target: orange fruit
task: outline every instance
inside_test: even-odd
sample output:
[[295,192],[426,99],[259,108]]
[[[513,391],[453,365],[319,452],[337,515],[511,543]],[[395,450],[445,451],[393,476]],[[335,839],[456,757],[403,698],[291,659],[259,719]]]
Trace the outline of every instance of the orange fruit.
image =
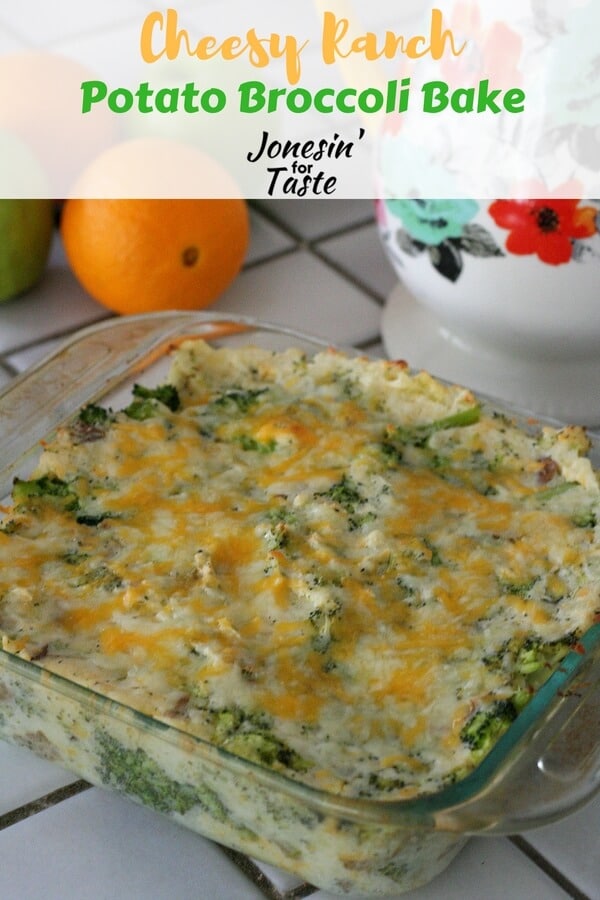
[[130,314],[169,309],[201,309],[216,300],[238,273],[244,261],[249,241],[248,207],[242,198],[176,199],[110,199],[82,197],[67,199],[62,209],[61,232],[67,258],[76,277],[93,298],[117,313]]

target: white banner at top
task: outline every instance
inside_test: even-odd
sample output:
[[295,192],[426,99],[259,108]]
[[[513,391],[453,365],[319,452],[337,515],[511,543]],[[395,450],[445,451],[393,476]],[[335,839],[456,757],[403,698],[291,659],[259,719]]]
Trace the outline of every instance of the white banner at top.
[[600,55],[597,38],[600,27],[600,0],[508,0],[500,5],[467,0],[392,2],[388,0],[259,0],[251,4],[237,0],[186,0],[162,7],[149,0],[110,0],[94,5],[74,0],[24,0],[0,12],[0,197],[209,197],[222,196],[310,198],[600,197]]

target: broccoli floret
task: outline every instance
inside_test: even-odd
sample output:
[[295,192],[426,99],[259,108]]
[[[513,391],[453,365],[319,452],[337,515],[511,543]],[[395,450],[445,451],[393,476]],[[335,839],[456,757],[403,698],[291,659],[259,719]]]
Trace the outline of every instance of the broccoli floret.
[[[68,483],[54,475],[46,475],[37,479],[27,480],[22,480],[18,478],[14,480],[12,493],[15,506],[20,507],[27,505],[32,505],[30,501],[43,497],[68,512],[78,512],[81,508],[79,497]],[[113,517],[111,513],[87,514],[81,511],[76,518],[77,523],[91,526],[95,526],[105,519]]]
[[260,730],[268,728],[268,723],[265,717],[258,714],[251,714],[238,707],[234,706],[213,711],[215,720],[215,730],[214,735],[217,742],[222,743],[232,736],[244,725],[249,725],[251,728]]
[[100,406],[93,404],[89,404],[83,408],[69,426],[69,433],[72,440],[75,444],[88,443],[100,440],[104,437],[109,426],[113,419],[112,410],[108,410]]
[[335,483],[327,491],[315,493],[315,497],[324,497],[330,499],[335,503],[342,507],[347,513],[353,513],[356,505],[365,502],[359,491],[357,486],[349,476],[343,474],[341,479]]
[[512,699],[497,701],[487,708],[478,710],[468,721],[460,733],[461,740],[469,746],[477,759],[482,758],[491,748],[517,717],[518,711]]
[[109,513],[87,514],[84,513],[77,516],[76,520],[78,524],[81,524],[90,527],[94,527],[98,525],[106,519],[115,518],[113,514]]
[[348,516],[349,529],[353,531],[376,518],[376,514],[371,511],[364,513],[357,512],[357,508],[367,502],[366,498],[362,496],[356,483],[344,473],[339,481],[335,483],[326,491],[314,493],[315,498],[327,498],[346,512]]
[[577,527],[586,528],[595,528],[598,523],[597,515],[592,509],[580,512],[572,517],[572,521]]
[[240,445],[244,451],[253,451],[265,455],[271,453],[276,449],[277,445],[276,441],[273,439],[263,442],[257,440],[249,435],[241,434],[236,437],[235,439]]
[[312,764],[274,735],[270,729],[268,721],[263,715],[248,713],[237,707],[218,710],[215,715],[215,726],[214,739],[223,749],[249,760],[276,769],[288,769],[299,772],[307,771]]
[[93,426],[102,425],[108,422],[109,418],[109,411],[99,405],[89,404],[80,411],[77,418],[79,422],[86,426]]
[[104,731],[99,731],[96,736],[99,749],[100,764],[98,770],[102,783],[140,801],[151,808],[164,813],[176,812],[183,815],[197,804],[218,821],[223,821],[228,818],[228,812],[217,794],[206,785],[200,782],[193,785],[179,782],[167,776],[161,767],[140,748],[132,749],[126,748],[116,739]]
[[235,410],[241,413],[247,413],[251,407],[257,403],[260,396],[267,392],[268,388],[256,389],[250,389],[232,388],[222,393],[212,401],[213,405],[217,407],[224,408],[230,407]]
[[481,415],[481,408],[477,405],[435,421],[421,425],[388,427],[379,446],[388,465],[397,466],[406,463],[410,465],[421,465],[437,471],[443,478],[450,465],[450,458],[437,452],[429,446],[429,440],[435,432],[477,424]]
[[516,703],[516,698],[523,697],[529,699],[536,689],[540,687],[571,649],[578,638],[572,633],[554,641],[547,641],[538,636],[531,635],[522,640],[515,639],[504,643],[499,649],[485,656],[482,661],[490,669],[504,669],[511,674],[511,682],[515,693],[512,699],[520,709],[525,702]]
[[516,653],[514,665],[517,672],[525,678],[528,685],[536,687],[545,681],[551,672],[568,653],[575,641],[574,635],[569,635],[564,638],[553,641],[545,641],[538,637],[528,637],[521,645]]
[[133,395],[137,399],[124,409],[124,413],[131,418],[140,421],[153,417],[159,412],[158,404],[162,404],[173,412],[177,412],[181,406],[179,395],[177,390],[173,385],[165,384],[153,389],[147,388],[136,383],[133,388]]
[[386,460],[390,465],[394,464],[399,465],[403,462],[404,456],[404,450],[401,443],[396,444],[392,440],[384,439],[380,445],[380,449]]
[[157,415],[158,410],[156,402],[148,398],[148,400],[137,400],[132,402],[129,406],[124,409],[124,412],[128,417],[137,421],[144,421]]
[[167,383],[151,389],[138,384],[135,384],[132,391],[134,396],[141,399],[155,399],[167,407],[173,412],[177,412],[181,407],[181,401],[176,387]]
[[25,504],[33,498],[50,498],[57,503],[64,509],[68,511],[77,509],[79,505],[78,497],[67,482],[53,475],[45,475],[37,479],[27,480],[15,478],[12,492],[15,505],[19,506]]
[[222,746],[230,752],[247,759],[267,766],[271,768],[283,768],[298,772],[304,772],[310,768],[310,764],[288,746],[271,734],[263,732],[241,732],[226,741]]

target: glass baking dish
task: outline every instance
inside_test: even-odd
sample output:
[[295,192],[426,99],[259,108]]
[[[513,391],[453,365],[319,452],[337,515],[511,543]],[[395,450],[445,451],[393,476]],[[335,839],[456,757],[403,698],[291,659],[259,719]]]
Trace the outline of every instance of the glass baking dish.
[[[570,813],[589,800],[600,787],[600,623],[592,627],[533,698],[479,766],[463,780],[435,793],[401,801],[354,799],[324,793],[234,755],[4,651],[0,651],[0,737],[64,765],[95,785],[112,787],[216,841],[294,873],[334,894],[384,896],[415,888],[441,873],[471,835],[514,833],[546,824]],[[78,333],[59,350],[15,380],[0,395],[0,498],[9,495],[14,477],[26,477],[35,463],[41,441],[88,402],[118,400],[144,372],[145,383],[158,383],[167,370],[169,350],[190,335],[226,345],[252,343],[275,350],[297,345],[311,353],[328,345],[312,336],[247,318],[213,314],[169,312],[108,320]],[[117,778],[107,761],[107,749],[118,745],[130,776]],[[593,464],[600,464],[599,442],[591,435]],[[522,424],[530,423],[529,413],[522,413]]]

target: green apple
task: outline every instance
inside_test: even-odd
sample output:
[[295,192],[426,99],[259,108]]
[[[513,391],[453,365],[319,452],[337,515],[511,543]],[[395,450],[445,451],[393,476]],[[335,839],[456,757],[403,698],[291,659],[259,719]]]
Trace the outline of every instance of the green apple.
[[0,199],[0,301],[8,300],[28,290],[39,281],[46,267],[50,248],[54,224],[54,205],[51,199]]

